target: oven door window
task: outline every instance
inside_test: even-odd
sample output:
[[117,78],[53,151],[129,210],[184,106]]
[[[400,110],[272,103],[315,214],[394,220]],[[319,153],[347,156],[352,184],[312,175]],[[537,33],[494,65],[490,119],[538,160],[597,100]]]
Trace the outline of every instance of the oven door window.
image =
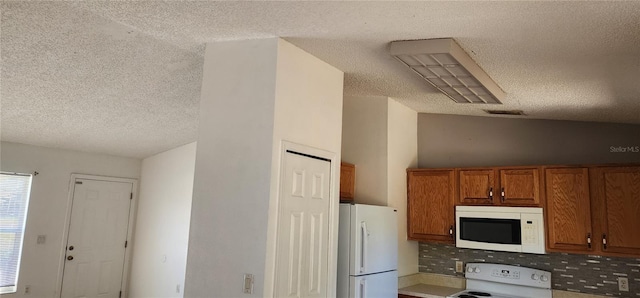
[[460,217],[460,239],[465,240],[487,243],[504,244],[512,244],[521,245],[521,224],[520,219],[499,219],[477,218],[470,218]]

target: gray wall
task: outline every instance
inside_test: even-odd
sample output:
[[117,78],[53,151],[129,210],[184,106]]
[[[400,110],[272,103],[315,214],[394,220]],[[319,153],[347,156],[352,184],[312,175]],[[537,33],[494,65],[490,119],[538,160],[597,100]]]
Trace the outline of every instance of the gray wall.
[[[555,164],[640,163],[640,125],[584,122],[483,117],[431,114],[420,113],[418,117],[418,159],[419,167],[462,167]],[[620,151],[617,147],[628,148],[625,152],[611,152]]]

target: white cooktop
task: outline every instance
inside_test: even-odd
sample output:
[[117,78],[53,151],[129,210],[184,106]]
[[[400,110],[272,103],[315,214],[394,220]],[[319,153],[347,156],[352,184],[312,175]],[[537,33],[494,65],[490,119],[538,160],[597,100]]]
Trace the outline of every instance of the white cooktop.
[[500,298],[552,298],[551,281],[551,273],[547,271],[531,268],[516,266],[499,264],[483,263],[468,263],[466,266],[467,289],[458,293],[446,297],[449,298],[481,298],[485,297]]

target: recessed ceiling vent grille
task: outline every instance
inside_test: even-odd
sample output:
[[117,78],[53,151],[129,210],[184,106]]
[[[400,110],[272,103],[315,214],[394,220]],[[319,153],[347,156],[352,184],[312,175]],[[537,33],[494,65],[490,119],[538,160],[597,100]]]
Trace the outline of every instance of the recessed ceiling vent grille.
[[507,115],[518,116],[522,116],[527,115],[521,110],[484,110],[486,113],[494,115]]
[[453,39],[449,38],[439,39],[418,40],[406,41],[395,41],[391,43],[390,52],[393,56],[447,96],[457,103],[497,104],[501,104],[501,100],[505,97],[505,93],[473,60]]

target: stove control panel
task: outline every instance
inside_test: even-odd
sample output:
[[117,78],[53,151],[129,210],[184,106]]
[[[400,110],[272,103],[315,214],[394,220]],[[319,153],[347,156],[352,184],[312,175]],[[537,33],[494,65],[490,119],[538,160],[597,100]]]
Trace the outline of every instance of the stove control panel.
[[465,277],[470,281],[476,280],[481,281],[487,281],[540,288],[551,289],[551,274],[550,272],[537,269],[510,265],[483,263],[468,263],[466,269]]
[[504,269],[493,269],[491,276],[500,278],[519,279],[520,279],[520,271]]

